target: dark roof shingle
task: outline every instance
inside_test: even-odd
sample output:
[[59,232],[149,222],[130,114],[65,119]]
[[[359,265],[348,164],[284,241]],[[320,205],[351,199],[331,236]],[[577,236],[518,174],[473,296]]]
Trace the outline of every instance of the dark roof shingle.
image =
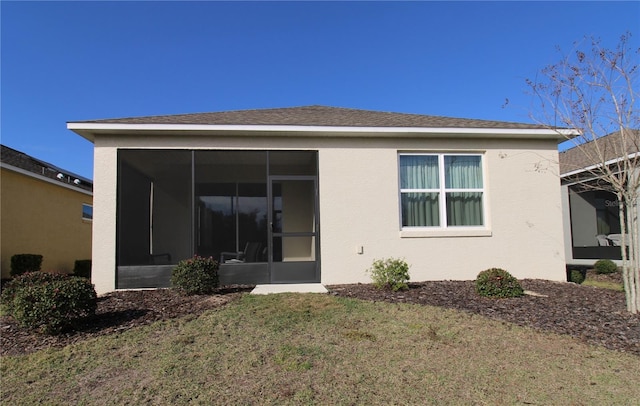
[[[90,180],[60,168],[44,161],[37,159],[26,154],[4,145],[0,145],[0,161],[4,164],[9,165],[56,181],[62,183],[75,187],[89,191],[93,190],[93,184]],[[76,179],[80,180],[80,184],[70,183]],[[61,172],[64,176],[62,180],[57,177]]]
[[170,115],[80,121],[78,123],[146,124],[225,125],[249,125],[319,126],[354,127],[407,127],[440,128],[482,128],[505,129],[544,129],[548,128],[541,125],[509,122],[435,116],[414,114],[385,112],[313,105],[315,106],[246,110]]
[[636,153],[640,151],[640,130],[629,130],[625,149],[623,146],[621,132],[615,132],[590,141],[562,152],[559,154],[560,172],[563,175],[574,171],[578,171],[591,166],[600,164],[620,157],[626,154]]

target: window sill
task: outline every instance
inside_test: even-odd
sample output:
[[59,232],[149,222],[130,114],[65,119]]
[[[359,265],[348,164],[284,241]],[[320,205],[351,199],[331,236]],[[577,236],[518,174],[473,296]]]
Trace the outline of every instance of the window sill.
[[430,238],[453,237],[491,237],[493,232],[489,229],[406,229],[400,231],[400,238]]

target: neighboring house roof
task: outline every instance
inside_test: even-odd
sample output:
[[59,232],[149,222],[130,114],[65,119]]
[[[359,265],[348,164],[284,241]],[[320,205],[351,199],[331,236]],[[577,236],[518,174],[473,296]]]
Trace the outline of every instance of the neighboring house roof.
[[32,175],[39,178],[44,178],[58,184],[75,189],[80,189],[84,191],[92,192],[93,184],[91,180],[85,178],[46,162],[33,157],[4,145],[0,145],[0,162],[3,168],[5,168]]
[[623,139],[620,131],[615,132],[569,149],[559,154],[560,172],[561,176],[585,170],[590,167],[596,166],[614,161],[626,155],[633,154],[637,154],[640,150],[640,130],[629,130],[626,142],[627,146],[623,146]]
[[316,131],[353,135],[359,133],[371,136],[375,134],[412,133],[484,134],[521,135],[526,134],[561,139],[557,132],[543,125],[510,122],[399,113],[332,107],[314,105],[298,107],[247,110],[186,114],[122,118],[68,122],[67,127],[91,141],[98,132],[111,133],[120,131],[124,134],[126,130],[149,131],[147,132],[170,130],[177,135],[179,131],[212,131],[261,132],[279,135],[287,133],[302,133]]

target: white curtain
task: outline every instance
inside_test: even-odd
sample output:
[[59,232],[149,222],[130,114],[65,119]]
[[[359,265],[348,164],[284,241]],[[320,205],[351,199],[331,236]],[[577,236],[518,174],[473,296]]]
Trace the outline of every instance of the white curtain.
[[438,166],[438,157],[425,155],[402,155],[400,158],[401,182],[401,189],[435,189],[439,188]]
[[438,193],[402,193],[402,214],[403,226],[415,227],[440,226],[439,211]]
[[452,226],[478,226],[483,225],[482,196],[482,193],[478,192],[450,192],[446,194],[447,225]]
[[482,188],[482,173],[480,156],[445,156],[445,185],[447,189],[459,189]]
[[[437,155],[400,155],[400,171],[402,218],[402,225],[417,227],[440,226],[440,211],[439,202],[441,190],[439,178],[439,164]],[[483,225],[482,187],[483,183],[481,157],[476,155],[444,155],[444,162],[446,214],[448,226],[472,226]]]
[[[460,191],[446,193],[447,226],[475,226],[483,224],[482,196],[482,192],[474,191],[466,192]],[[483,187],[482,180],[482,175],[481,160],[480,156],[445,156],[445,185],[447,189],[480,189]]]
[[[439,189],[438,163],[438,157],[425,155],[402,155],[400,158],[400,175],[401,189]],[[438,192],[401,192],[402,218],[402,225],[419,227],[430,226],[439,226],[440,222],[439,215],[439,211]]]

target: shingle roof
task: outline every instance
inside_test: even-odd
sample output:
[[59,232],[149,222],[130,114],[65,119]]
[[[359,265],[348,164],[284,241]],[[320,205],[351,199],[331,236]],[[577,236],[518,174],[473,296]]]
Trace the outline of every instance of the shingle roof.
[[[70,186],[90,191],[93,189],[93,184],[90,180],[33,157],[4,145],[0,145],[0,161],[4,164],[8,165],[45,177]],[[65,176],[61,179],[56,176],[61,173]],[[79,184],[71,183],[76,179],[80,180]]]
[[[562,175],[618,158],[625,155],[625,148],[623,148],[621,132],[618,131],[564,151],[559,154],[560,172]],[[630,135],[627,139],[626,154],[636,153],[640,151],[640,130],[631,130]]]
[[298,107],[245,110],[203,113],[137,117],[81,121],[76,123],[147,124],[186,124],[215,125],[241,125],[316,126],[359,127],[407,127],[440,128],[482,128],[505,129],[548,129],[540,125],[521,123],[460,118],[375,111],[314,105]]

